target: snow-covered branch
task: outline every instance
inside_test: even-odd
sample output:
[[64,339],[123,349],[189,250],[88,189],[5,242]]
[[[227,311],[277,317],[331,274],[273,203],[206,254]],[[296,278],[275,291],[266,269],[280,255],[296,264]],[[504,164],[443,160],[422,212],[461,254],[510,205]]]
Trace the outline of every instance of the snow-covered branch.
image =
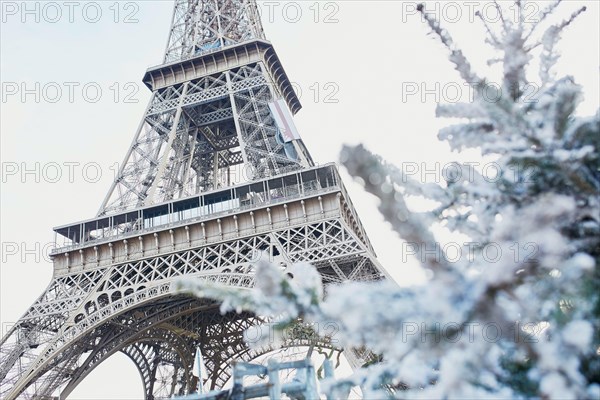
[[[597,170],[600,163],[600,113],[584,119],[575,114],[582,90],[571,77],[555,80],[550,71],[557,58],[554,49],[561,33],[584,9],[574,12],[570,18],[547,29],[542,36],[543,49],[540,61],[541,89],[528,94],[526,73],[533,55],[535,26],[526,32],[522,16],[512,24],[496,3],[501,16],[502,27],[497,33],[486,23],[489,44],[498,52],[503,68],[503,92],[495,102],[484,97],[489,81],[474,73],[469,61],[436,19],[418,7],[430,27],[450,53],[449,59],[464,80],[476,88],[474,102],[438,106],[437,116],[463,120],[440,131],[438,136],[454,150],[477,149],[494,160],[499,174],[493,180],[467,163],[455,164],[467,172],[462,178],[437,184],[419,182],[362,146],[343,146],[341,164],[379,200],[379,210],[402,240],[412,244],[417,261],[433,274],[425,285],[402,288],[391,282],[366,283],[352,282],[328,286],[325,295],[318,271],[306,264],[297,265],[291,277],[278,266],[262,260],[256,266],[256,287],[252,289],[233,289],[202,281],[183,281],[177,289],[222,302],[222,311],[248,311],[267,316],[283,327],[298,318],[308,322],[336,324],[335,341],[343,349],[364,348],[380,356],[378,362],[355,371],[349,378],[323,381],[322,388],[334,398],[344,397],[351,386],[360,385],[366,398],[514,398],[575,399],[600,397],[600,294],[600,175]],[[454,262],[442,250],[436,254],[426,250],[440,247],[431,227],[442,222],[451,231],[471,238],[461,249],[468,256]],[[420,196],[434,201],[438,205],[430,212],[412,212],[407,205],[405,196]],[[558,6],[558,0],[540,14],[540,21],[546,21]],[[522,11],[525,3],[518,1],[513,5]]]

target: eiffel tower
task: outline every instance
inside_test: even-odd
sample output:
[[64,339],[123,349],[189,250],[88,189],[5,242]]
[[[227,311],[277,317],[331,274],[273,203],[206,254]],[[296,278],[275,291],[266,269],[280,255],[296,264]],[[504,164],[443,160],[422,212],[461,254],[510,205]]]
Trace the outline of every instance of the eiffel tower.
[[[54,228],[58,246],[51,252],[54,272],[50,285],[0,341],[0,398],[64,399],[96,367],[118,351],[128,356],[139,370],[147,400],[191,393],[198,384],[191,371],[195,347],[201,347],[208,373],[205,388],[221,388],[231,376],[229,365],[232,360],[249,361],[269,352],[272,348],[249,348],[242,338],[244,330],[264,320],[249,313],[222,315],[215,301],[190,297],[173,291],[171,284],[182,277],[219,282],[230,287],[251,288],[255,282],[253,263],[263,256],[285,268],[295,262],[310,262],[318,268],[326,285],[349,280],[368,281],[386,278],[341,180],[335,164],[315,165],[291,118],[302,107],[273,47],[265,38],[255,0],[176,0],[167,48],[162,65],[148,69],[142,80],[153,94],[120,170],[95,218]],[[288,338],[287,346],[313,345],[316,339]],[[347,352],[349,360],[356,365],[361,356],[356,352]]]

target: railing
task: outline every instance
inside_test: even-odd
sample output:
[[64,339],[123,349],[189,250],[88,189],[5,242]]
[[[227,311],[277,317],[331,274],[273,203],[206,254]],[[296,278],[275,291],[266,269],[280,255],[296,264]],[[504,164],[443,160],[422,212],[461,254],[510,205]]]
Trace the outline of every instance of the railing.
[[[175,398],[179,400],[241,400],[267,397],[271,400],[280,400],[285,393],[289,398],[314,399],[319,399],[315,370],[310,357],[302,360],[284,362],[280,362],[274,359],[269,359],[267,367],[257,364],[238,362],[233,362],[233,388],[226,390],[215,390],[204,394],[200,393]],[[287,369],[297,370],[296,380],[284,384],[280,380],[280,372]],[[268,383],[260,383],[244,387],[243,381],[246,376],[263,377],[268,375]],[[325,360],[326,377],[333,377],[333,368],[330,360]]]
[[303,198],[307,198],[329,193],[340,192],[340,186],[331,186],[324,188],[311,190],[279,198],[273,198],[256,203],[252,203],[221,211],[172,222],[168,222],[161,225],[157,225],[152,227],[135,229],[111,236],[88,240],[79,244],[56,247],[50,252],[51,256],[88,247],[91,245],[99,245],[131,237],[165,230],[167,228],[182,227],[191,223],[196,223],[214,219],[233,214],[258,209],[291,201]]

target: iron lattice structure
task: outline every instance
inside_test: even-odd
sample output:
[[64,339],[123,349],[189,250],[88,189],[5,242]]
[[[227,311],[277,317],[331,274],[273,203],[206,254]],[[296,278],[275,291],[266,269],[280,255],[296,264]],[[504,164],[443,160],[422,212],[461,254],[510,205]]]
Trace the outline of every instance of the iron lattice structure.
[[[46,290],[0,342],[0,398],[65,398],[93,369],[117,351],[126,354],[139,369],[147,400],[190,393],[198,384],[191,372],[195,347],[202,348],[208,373],[205,388],[220,388],[229,378],[231,360],[249,361],[272,350],[269,346],[250,349],[243,339],[243,331],[265,319],[249,314],[220,314],[214,301],[186,297],[171,290],[174,281],[183,277],[215,281],[232,287],[251,288],[254,284],[253,263],[264,256],[284,267],[304,260],[316,265],[326,284],[348,280],[371,281],[385,277],[333,163],[316,167],[301,139],[290,130],[291,118],[302,107],[271,44],[267,41],[253,0],[177,0],[163,64],[148,70],[143,78],[153,95],[117,177],[95,218],[54,229],[63,242],[52,252],[54,276]],[[286,346],[310,345],[333,346],[331,342],[313,335],[289,336]],[[351,351],[350,360],[357,363],[361,356]],[[277,107],[285,109],[277,120]]]

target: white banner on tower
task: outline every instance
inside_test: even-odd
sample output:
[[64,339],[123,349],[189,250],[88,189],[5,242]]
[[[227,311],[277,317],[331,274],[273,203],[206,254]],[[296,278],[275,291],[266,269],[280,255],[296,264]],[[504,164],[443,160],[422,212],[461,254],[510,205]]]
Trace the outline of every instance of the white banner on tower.
[[269,103],[269,107],[272,115],[281,134],[283,139],[285,143],[300,139],[300,135],[296,128],[291,114],[284,100],[280,99],[273,102]]

